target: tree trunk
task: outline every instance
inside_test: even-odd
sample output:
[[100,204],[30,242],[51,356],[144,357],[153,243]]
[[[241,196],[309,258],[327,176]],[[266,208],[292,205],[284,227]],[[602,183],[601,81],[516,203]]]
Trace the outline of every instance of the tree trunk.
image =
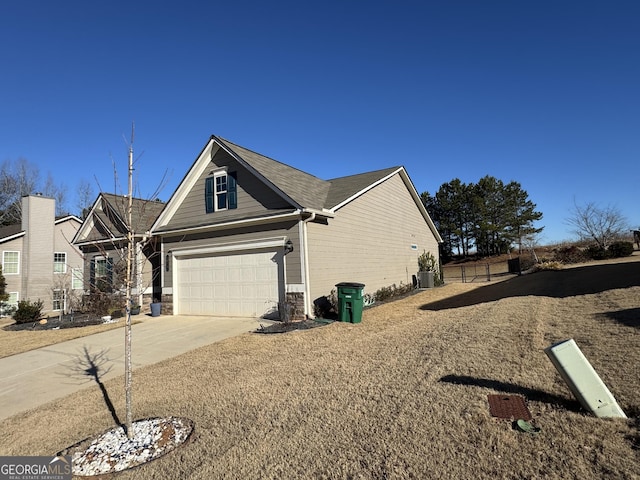
[[128,196],[127,219],[127,262],[126,285],[126,315],[125,338],[125,398],[126,420],[126,431],[129,439],[133,439],[133,432],[132,425],[133,421],[132,408],[132,363],[131,340],[131,321],[132,291],[131,287],[132,281],[132,273],[134,242],[132,222],[132,193],[133,151],[133,130],[132,133],[132,142],[129,149],[128,168]]

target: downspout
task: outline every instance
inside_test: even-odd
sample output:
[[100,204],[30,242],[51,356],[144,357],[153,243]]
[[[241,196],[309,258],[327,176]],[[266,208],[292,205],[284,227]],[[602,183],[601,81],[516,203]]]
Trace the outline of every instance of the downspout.
[[310,216],[302,222],[302,228],[304,264],[304,281],[305,285],[304,290],[304,296],[305,314],[309,319],[312,313],[309,275],[308,246],[308,242],[307,223],[314,221],[316,217],[316,213],[312,212]]

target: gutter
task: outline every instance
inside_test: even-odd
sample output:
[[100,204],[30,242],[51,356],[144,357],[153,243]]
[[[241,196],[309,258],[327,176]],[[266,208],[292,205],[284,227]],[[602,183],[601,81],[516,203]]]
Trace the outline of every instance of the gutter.
[[266,217],[259,217],[251,219],[235,220],[214,224],[203,225],[195,227],[183,227],[165,230],[161,230],[159,229],[151,232],[152,235],[159,236],[181,233],[187,234],[190,233],[196,233],[200,231],[225,229],[272,223],[294,219],[299,216],[299,211],[294,211],[281,214],[278,214]]

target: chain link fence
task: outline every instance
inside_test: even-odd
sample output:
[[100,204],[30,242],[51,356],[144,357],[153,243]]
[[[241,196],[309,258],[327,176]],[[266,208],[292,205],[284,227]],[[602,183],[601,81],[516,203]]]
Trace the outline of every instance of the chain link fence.
[[442,277],[445,282],[459,282],[466,283],[491,281],[495,277],[503,276],[511,274],[520,274],[520,258],[515,258],[505,262],[493,263],[472,262],[453,265],[446,265],[442,267]]

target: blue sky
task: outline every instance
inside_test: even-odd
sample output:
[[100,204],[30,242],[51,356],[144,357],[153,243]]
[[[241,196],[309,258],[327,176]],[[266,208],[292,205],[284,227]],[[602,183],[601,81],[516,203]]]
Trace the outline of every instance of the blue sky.
[[397,165],[405,166],[418,192],[436,192],[440,185],[455,178],[474,183],[485,175],[520,183],[543,216],[542,244],[573,238],[565,222],[574,205],[590,202],[617,207],[635,229],[640,226],[637,202],[640,139],[640,2],[542,1],[431,1],[216,2],[24,1],[4,5],[0,10],[0,161],[25,158],[66,186],[72,198],[80,178],[93,182],[95,190],[113,191],[113,161],[122,179],[118,194],[126,191],[127,138],[135,121],[136,180],[140,197],[153,194],[165,172],[170,179],[159,196],[167,200],[212,133],[325,179]]

